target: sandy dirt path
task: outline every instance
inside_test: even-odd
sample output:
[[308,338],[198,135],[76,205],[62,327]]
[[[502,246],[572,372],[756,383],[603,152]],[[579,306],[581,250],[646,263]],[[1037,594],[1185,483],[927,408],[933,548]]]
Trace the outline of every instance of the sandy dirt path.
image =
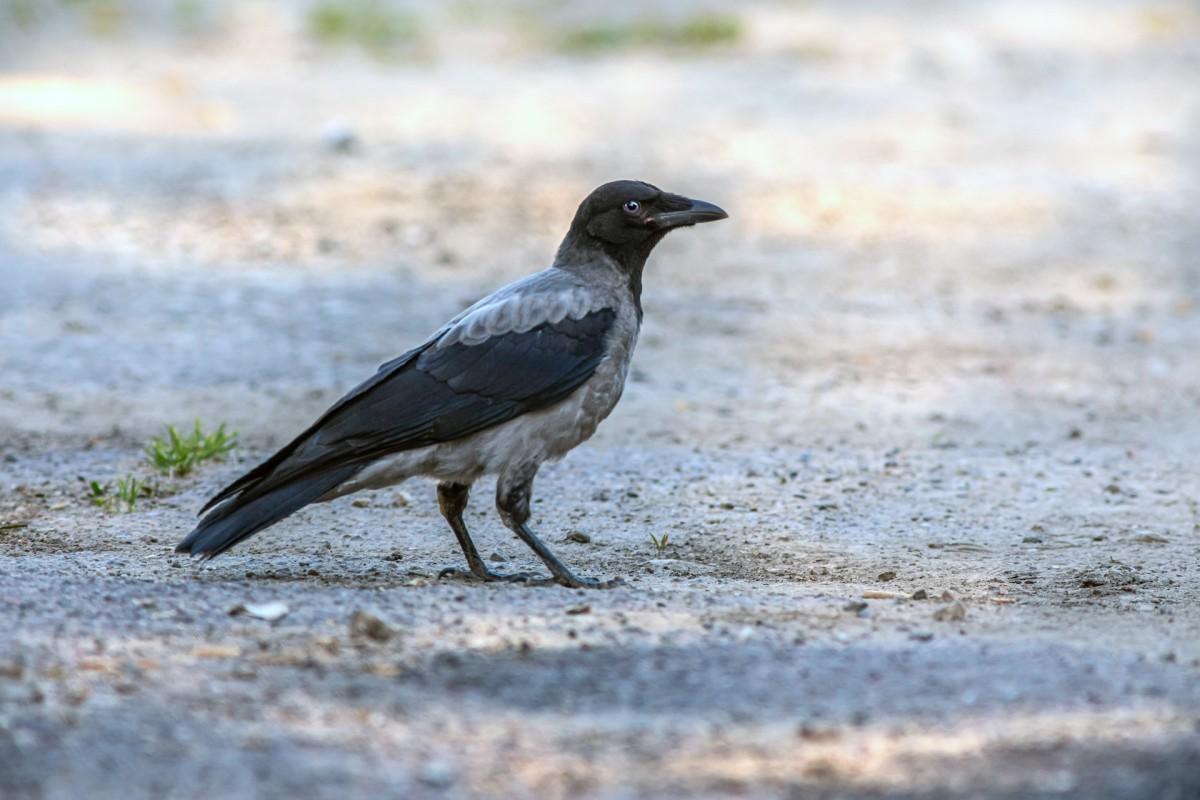
[[[1060,1],[1046,4],[745,4],[745,40],[727,52],[664,55],[636,50],[596,58],[518,52],[475,29],[437,28],[437,51],[394,63],[309,52],[265,4],[247,3],[220,42],[173,50],[151,35],[117,42],[32,33],[4,56],[0,93],[0,789],[3,797],[368,797],[1193,798],[1200,795],[1200,216],[1200,16],[1190,4]],[[647,270],[646,323],[625,399],[594,440],[539,477],[533,522],[580,573],[626,576],[627,586],[603,593],[438,581],[432,576],[461,558],[424,482],[308,509],[205,566],[171,555],[205,497],[296,433],[342,392],[491,287],[546,265],[576,203],[597,182],[634,176],[726,206],[730,221],[669,238]],[[165,424],[198,419],[238,430],[242,447],[127,514],[108,514],[88,502],[86,481],[148,474],[140,447]],[[537,566],[494,516],[490,486],[478,488],[468,519],[485,553],[518,569]],[[227,613],[238,604],[279,601],[289,612],[275,623]],[[331,120],[343,120],[359,141],[349,154],[329,148]]]

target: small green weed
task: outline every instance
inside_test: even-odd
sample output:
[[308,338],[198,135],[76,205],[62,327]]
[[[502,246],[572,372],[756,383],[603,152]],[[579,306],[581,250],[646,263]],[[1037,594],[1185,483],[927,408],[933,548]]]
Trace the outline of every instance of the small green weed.
[[567,30],[560,37],[559,44],[561,49],[568,52],[596,52],[640,47],[686,49],[704,49],[736,43],[742,36],[741,22],[737,17],[719,14],[703,14],[677,22],[651,18],[642,18],[626,23],[604,23]]
[[236,433],[227,433],[223,422],[213,434],[203,434],[200,421],[196,420],[192,432],[186,435],[181,434],[174,426],[168,425],[164,436],[155,437],[145,448],[148,459],[156,469],[170,476],[183,476],[188,474],[200,463],[209,460],[221,460],[237,446]]
[[738,18],[726,15],[709,14],[694,17],[685,21],[678,27],[667,30],[667,41],[678,46],[698,48],[732,44],[739,40],[742,34],[741,24]]
[[134,510],[139,499],[144,496],[151,497],[157,494],[156,485],[129,475],[118,479],[115,484],[102,484],[96,480],[89,481],[90,499],[92,503],[111,513],[129,513]]
[[123,30],[129,21],[128,17],[130,11],[122,0],[88,0],[82,4],[86,23],[92,32],[101,35],[114,35]]
[[31,0],[11,0],[4,6],[4,15],[7,19],[3,21],[9,21],[17,27],[23,29],[29,29],[39,22],[43,13],[42,4]]
[[322,0],[309,9],[307,21],[309,31],[314,38],[326,45],[349,43],[357,44],[377,56],[390,55],[399,45],[414,44],[420,37],[420,28],[415,18],[399,11],[383,0]]
[[663,533],[660,538],[651,533],[649,537],[655,549],[658,556],[662,556],[669,544],[669,533]]
[[158,31],[164,28],[184,35],[195,35],[215,30],[219,26],[220,18],[232,4],[207,2],[203,0],[163,0],[148,3],[143,0],[0,0],[0,30],[10,24],[23,31],[66,22],[99,36],[115,36],[133,28]]

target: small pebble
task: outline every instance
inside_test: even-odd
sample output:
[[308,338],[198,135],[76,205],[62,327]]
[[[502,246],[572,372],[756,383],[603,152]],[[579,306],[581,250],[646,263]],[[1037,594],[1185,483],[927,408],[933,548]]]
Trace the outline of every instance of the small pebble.
[[455,776],[455,772],[452,766],[443,761],[431,761],[424,766],[420,773],[419,780],[424,784],[431,787],[446,787],[453,783]]
[[934,613],[933,617],[935,621],[946,622],[960,621],[966,618],[966,607],[960,602],[955,602],[950,605],[940,608]]
[[357,610],[351,615],[349,624],[351,637],[366,638],[379,642],[385,642],[393,636],[394,632],[389,626],[376,616],[361,610]]
[[290,609],[287,605],[281,602],[274,601],[263,603],[240,603],[230,609],[227,613],[231,616],[244,615],[274,623],[288,614]]
[[355,150],[358,144],[358,137],[354,130],[346,120],[339,118],[333,118],[323,126],[320,137],[323,145],[329,151],[342,154],[347,154]]

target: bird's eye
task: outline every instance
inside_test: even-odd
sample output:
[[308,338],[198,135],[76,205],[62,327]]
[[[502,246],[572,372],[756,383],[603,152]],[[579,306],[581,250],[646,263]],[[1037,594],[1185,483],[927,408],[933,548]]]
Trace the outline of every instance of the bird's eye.
[[625,211],[630,214],[635,214],[639,212],[641,208],[641,206],[639,202],[635,200],[630,200],[625,203],[623,207]]

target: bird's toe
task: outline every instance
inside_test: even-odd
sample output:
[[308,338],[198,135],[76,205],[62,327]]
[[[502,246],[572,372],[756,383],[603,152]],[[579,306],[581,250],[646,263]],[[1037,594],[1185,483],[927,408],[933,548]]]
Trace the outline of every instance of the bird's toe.
[[593,578],[581,577],[569,573],[556,577],[555,582],[561,585],[569,588],[592,589],[611,589],[624,585],[623,579],[617,577],[607,580]]
[[458,579],[462,580],[479,581],[479,577],[468,571],[457,568],[448,567],[439,571],[437,575],[438,580],[450,578]]
[[557,583],[556,579],[546,576],[523,572],[517,573],[498,573],[485,569],[478,572],[456,568],[445,568],[438,573],[438,579],[452,578],[476,582],[497,582],[518,583],[532,586],[551,585]]

